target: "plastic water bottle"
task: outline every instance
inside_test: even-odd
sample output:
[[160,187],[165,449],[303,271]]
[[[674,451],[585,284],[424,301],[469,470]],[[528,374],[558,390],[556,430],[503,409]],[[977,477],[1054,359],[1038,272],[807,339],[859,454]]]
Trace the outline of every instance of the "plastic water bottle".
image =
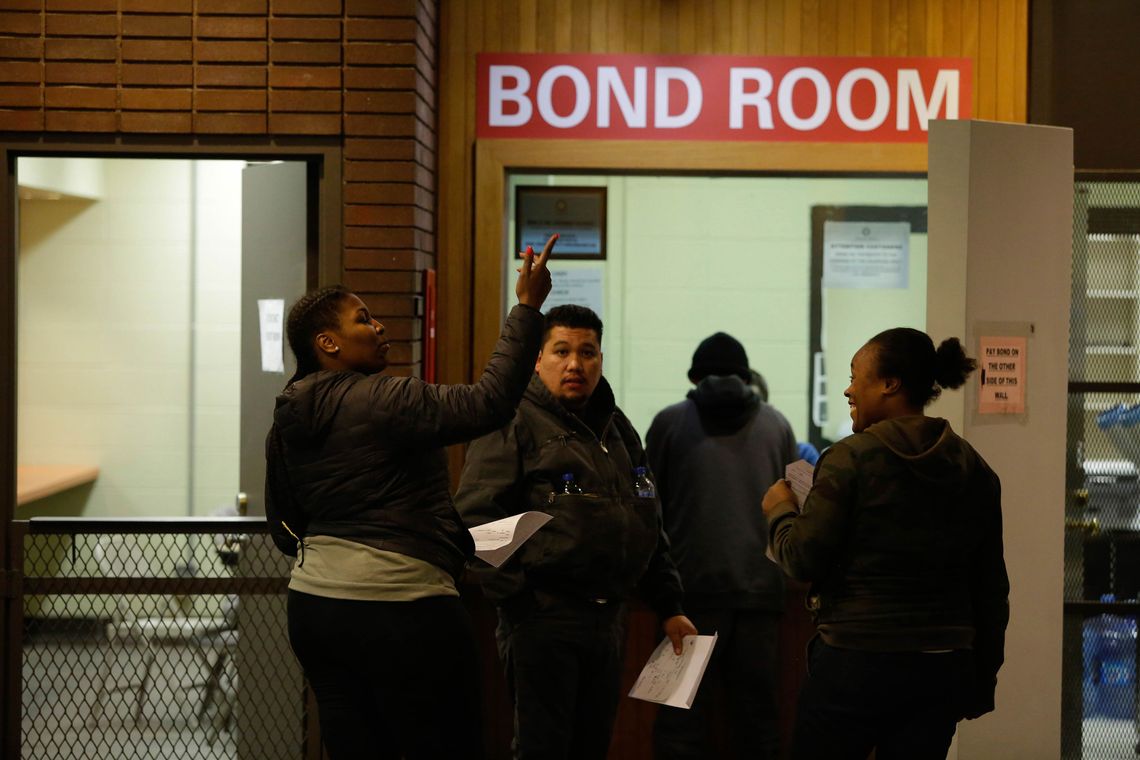
[[[1084,630],[1085,638],[1085,683],[1091,690],[1091,699],[1085,699],[1085,715],[1089,714],[1118,719],[1133,719],[1135,712],[1136,645],[1137,630],[1136,619],[1108,614],[1102,614],[1086,622]],[[1116,600],[1112,594],[1102,596],[1102,601],[1109,602]]]
[[563,474],[562,479],[562,489],[561,493],[569,495],[579,495],[583,493],[582,489],[577,483],[574,475],[571,471]]
[[652,498],[656,497],[656,490],[654,485],[648,476],[648,469],[644,466],[639,466],[634,469],[634,490],[638,498]]

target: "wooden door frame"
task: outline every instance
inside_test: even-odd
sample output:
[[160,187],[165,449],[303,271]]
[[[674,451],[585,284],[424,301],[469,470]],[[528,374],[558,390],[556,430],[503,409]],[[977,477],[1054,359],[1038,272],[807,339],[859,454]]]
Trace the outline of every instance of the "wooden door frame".
[[641,173],[759,174],[920,173],[927,172],[927,143],[860,144],[842,143],[780,143],[647,141],[520,140],[486,139],[476,141],[473,209],[474,241],[470,311],[472,318],[470,353],[472,373],[477,374],[490,354],[502,327],[503,279],[503,251],[507,241],[507,176],[510,171],[569,171],[600,174]]

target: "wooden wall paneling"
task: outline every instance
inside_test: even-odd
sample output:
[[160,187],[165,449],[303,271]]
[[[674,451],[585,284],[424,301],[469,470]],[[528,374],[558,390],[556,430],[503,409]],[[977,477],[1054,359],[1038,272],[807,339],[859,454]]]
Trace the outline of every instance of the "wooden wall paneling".
[[590,0],[589,7],[589,19],[588,50],[592,53],[606,53],[609,49],[609,39],[607,35],[607,24],[608,20],[607,7],[607,0]]
[[853,55],[866,56],[872,55],[874,48],[873,11],[873,0],[853,0],[854,30]]
[[556,42],[554,38],[555,21],[556,17],[554,3],[550,0],[538,0],[534,13],[534,20],[536,31],[536,37],[534,45],[529,48],[525,47],[519,52],[550,52],[554,50]]
[[975,118],[985,118],[979,108],[982,79],[986,74],[986,70],[979,59],[979,3],[984,0],[959,0],[961,7],[960,36],[960,48],[957,56],[970,58],[973,62],[974,79],[973,98],[973,113]]
[[489,0],[484,5],[482,43],[481,52],[500,52],[504,50],[502,43],[502,29],[504,22],[502,11],[502,0]]
[[625,39],[622,43],[622,52],[645,52],[645,36],[644,17],[641,2],[625,2],[626,16],[623,23],[625,27]]
[[998,0],[983,0],[979,7],[977,71],[976,82],[978,93],[978,118],[995,119],[997,112],[997,85],[996,78],[998,54],[997,15]]
[[[819,13],[819,49],[821,55],[834,56],[839,54],[839,39],[841,32],[839,20],[839,0],[820,0]],[[850,33],[850,28],[845,32]]]
[[942,56],[944,44],[943,33],[943,4],[935,0],[927,0],[925,12],[926,16],[926,40],[928,54],[934,56]]
[[748,47],[746,52],[755,55],[765,55],[767,50],[767,9],[764,2],[751,1],[747,3],[748,33]]
[[766,55],[788,54],[783,44],[784,34],[784,13],[782,0],[764,0],[766,20]]
[[575,29],[574,28],[573,0],[549,0],[544,4],[547,9],[553,9],[553,14],[548,13],[547,23],[553,32],[549,40],[554,45],[546,49],[552,52],[572,52]]
[[783,4],[783,55],[801,55],[803,48],[802,15],[802,0],[786,0]]
[[519,0],[518,16],[519,38],[517,50],[525,52],[532,52],[537,50],[537,17],[539,0]]
[[[606,30],[607,40],[605,50],[610,52],[621,53],[629,52],[627,48],[627,31],[625,21],[625,10],[622,4],[616,3],[606,3]],[[632,4],[640,11],[641,2]]]
[[748,53],[749,47],[749,32],[748,5],[747,0],[732,0],[730,7],[730,43],[729,52],[734,55],[744,55]]
[[1029,60],[1029,0],[1017,0],[1015,9],[1013,65],[1012,82],[1013,112],[1012,120],[1018,122],[1028,122]]
[[559,22],[565,25],[567,32],[566,41],[558,50],[558,52],[569,53],[582,53],[589,52],[589,0],[570,0],[568,13],[563,17],[559,17]]
[[887,54],[891,56],[907,56],[909,49],[908,0],[889,0],[889,25]]
[[891,4],[890,0],[873,0],[871,10],[871,27],[872,39],[871,56],[882,56],[889,55],[891,30],[890,23],[890,12]]
[[929,54],[929,48],[926,37],[927,31],[926,6],[927,0],[909,0],[907,11],[908,43],[907,56],[921,56]]
[[708,38],[711,46],[706,52],[710,54],[716,52],[727,54],[731,52],[732,46],[732,5],[731,0],[715,0],[710,9],[711,21],[711,33]]
[[942,19],[943,23],[942,36],[942,54],[955,57],[963,55],[962,22],[963,11],[962,0],[943,0],[940,4],[942,8]]
[[820,10],[820,0],[801,0],[800,17],[801,41],[801,55],[821,55],[820,44],[821,31],[820,26],[822,22]]
[[[697,36],[697,8],[691,0],[682,0],[676,7],[676,35],[677,52],[684,54],[695,54],[698,43]],[[663,18],[663,24],[667,23]],[[662,49],[663,53],[668,51]]]
[[997,59],[994,73],[996,80],[996,119],[1000,121],[1015,121],[1014,74],[1017,47],[1014,36],[1016,31],[1017,0],[999,0],[997,11],[997,27],[996,31],[997,49]]
[[661,0],[642,0],[642,53],[658,55],[662,51],[661,44]]

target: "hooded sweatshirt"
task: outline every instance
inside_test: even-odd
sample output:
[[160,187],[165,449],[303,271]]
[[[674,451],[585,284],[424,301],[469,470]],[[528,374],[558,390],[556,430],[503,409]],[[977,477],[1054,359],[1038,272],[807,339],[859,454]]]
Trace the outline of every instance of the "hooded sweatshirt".
[[823,641],[838,648],[889,652],[973,649],[980,689],[988,689],[990,704],[997,671],[1003,660],[1004,633],[1008,619],[1008,578],[1003,558],[999,480],[979,454],[942,419],[908,415],[880,422],[831,446],[816,465],[813,487],[799,514],[791,503],[780,504],[769,516],[770,541],[774,557],[791,577],[813,582],[810,600]]
[[688,394],[687,399],[658,412],[647,434],[647,456],[656,476],[666,530],[671,543],[671,552],[684,584],[686,609],[762,609],[777,611],[783,608],[783,573],[765,555],[768,527],[759,505],[767,489],[784,474],[785,467],[796,459],[796,444],[791,426],[781,413],[761,400],[753,387],[737,376],[706,376]]
[[278,549],[296,555],[297,539],[309,535],[334,536],[423,560],[458,577],[474,546],[452,503],[444,447],[482,435],[509,422],[526,388],[541,341],[543,319],[539,311],[519,305],[511,311],[491,359],[479,380],[473,385],[432,385],[415,378],[341,371],[317,371],[290,384],[277,398],[273,426],[267,439],[266,515]]

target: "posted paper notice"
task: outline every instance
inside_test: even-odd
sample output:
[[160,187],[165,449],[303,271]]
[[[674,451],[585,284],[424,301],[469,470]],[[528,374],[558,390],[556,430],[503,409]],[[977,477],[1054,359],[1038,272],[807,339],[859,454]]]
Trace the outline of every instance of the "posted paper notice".
[[668,637],[663,640],[650,657],[629,694],[634,698],[685,709],[691,708],[717,639],[716,633],[712,635],[692,635],[684,637],[682,655],[674,654],[672,643]]
[[500,567],[519,547],[552,518],[549,514],[536,511],[529,511],[523,513],[475,527],[469,531],[475,544],[475,556],[495,567]]
[[909,244],[910,224],[906,222],[868,222],[824,221],[824,250],[823,287],[828,288],[869,289],[906,289],[909,283]]
[[258,299],[262,372],[284,374],[283,348],[284,299]]
[[979,339],[978,361],[979,365],[979,381],[978,414],[1006,414],[1015,415],[1024,414],[1026,410],[1027,350],[1028,341],[1027,337],[1009,336],[984,336]]

